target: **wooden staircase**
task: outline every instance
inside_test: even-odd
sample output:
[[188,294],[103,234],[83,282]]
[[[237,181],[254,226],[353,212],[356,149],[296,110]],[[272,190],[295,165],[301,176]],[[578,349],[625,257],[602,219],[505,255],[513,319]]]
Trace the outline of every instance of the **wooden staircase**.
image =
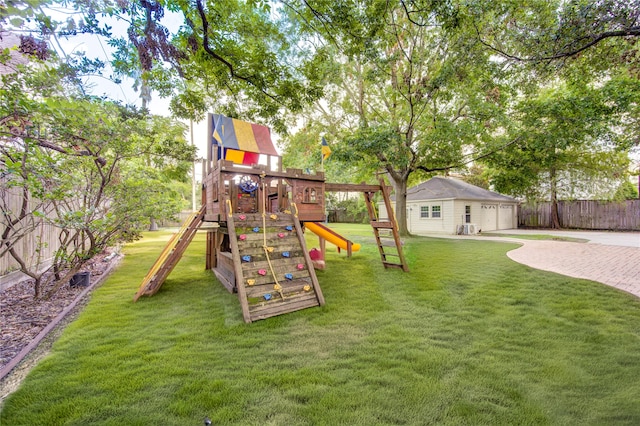
[[366,204],[371,224],[384,268],[399,268],[406,272],[409,271],[408,265],[404,256],[402,248],[402,243],[399,234],[397,225],[390,198],[389,189],[381,178],[380,183],[381,191],[388,216],[388,220],[384,221],[380,221],[376,212],[375,204],[373,198],[375,192],[364,192]]
[[153,296],[160,288],[169,274],[171,273],[195,235],[203,219],[206,206],[202,206],[200,210],[191,214],[177,233],[172,236],[159,257],[146,275],[141,284],[138,291],[134,297],[134,303],[143,295]]
[[221,253],[232,257],[235,279],[235,289],[238,294],[245,322],[250,322],[310,307],[324,305],[324,299],[311,260],[307,251],[301,226],[296,216],[288,213],[244,214],[235,213],[227,218],[227,229],[231,253]]

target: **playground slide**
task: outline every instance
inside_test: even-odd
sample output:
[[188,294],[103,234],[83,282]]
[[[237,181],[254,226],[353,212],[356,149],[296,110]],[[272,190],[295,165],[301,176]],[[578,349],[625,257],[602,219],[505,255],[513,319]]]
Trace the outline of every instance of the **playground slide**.
[[[345,250],[349,249],[347,247],[350,241],[345,238],[329,228],[317,222],[305,222],[304,224],[305,228],[340,248]],[[352,253],[353,252],[359,251],[361,246],[361,245],[356,243],[351,246]]]

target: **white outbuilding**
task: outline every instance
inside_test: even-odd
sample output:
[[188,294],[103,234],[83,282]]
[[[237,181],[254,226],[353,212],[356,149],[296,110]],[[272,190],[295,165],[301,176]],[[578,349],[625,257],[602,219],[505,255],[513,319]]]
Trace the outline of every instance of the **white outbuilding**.
[[[448,177],[434,177],[429,180],[411,188],[407,192],[407,225],[410,233],[418,235],[433,234],[473,234],[498,230],[517,228],[517,209],[518,201],[514,198],[478,187],[457,179]],[[387,217],[384,203],[379,203],[379,216],[383,218]],[[392,203],[395,209],[395,198],[392,196]]]

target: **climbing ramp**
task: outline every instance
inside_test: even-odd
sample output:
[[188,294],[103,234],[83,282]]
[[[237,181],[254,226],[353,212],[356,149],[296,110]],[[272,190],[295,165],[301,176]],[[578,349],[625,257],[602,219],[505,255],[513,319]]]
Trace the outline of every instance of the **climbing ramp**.
[[205,205],[199,211],[192,213],[183,224],[178,232],[171,237],[161,254],[142,281],[138,291],[134,297],[134,303],[143,295],[153,296],[160,288],[169,274],[171,273],[195,235],[202,221],[205,210]]
[[294,214],[286,213],[233,214],[226,219],[231,253],[222,252],[218,262],[226,262],[229,268],[233,268],[234,276],[223,275],[224,267],[215,270],[217,276],[223,281],[235,280],[235,287],[241,304],[244,320],[250,322],[311,307],[324,305],[324,299],[311,260],[307,251],[300,222]]

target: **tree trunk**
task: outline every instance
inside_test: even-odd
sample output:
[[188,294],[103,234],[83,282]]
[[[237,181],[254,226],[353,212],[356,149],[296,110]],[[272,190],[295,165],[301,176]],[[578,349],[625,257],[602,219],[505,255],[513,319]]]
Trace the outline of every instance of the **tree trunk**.
[[34,283],[33,287],[34,291],[34,300],[37,299],[39,299],[41,294],[41,276],[36,276],[38,277],[34,277]]
[[402,175],[389,173],[393,183],[395,191],[395,213],[398,226],[398,230],[401,236],[406,236],[410,235],[407,225],[407,211],[406,207],[407,185],[407,180]]
[[550,174],[550,184],[551,206],[551,227],[554,229],[561,229],[561,227],[558,210],[557,193],[557,182],[556,169],[551,167]]
[[150,231],[158,231],[159,229],[156,221],[155,218],[152,217],[150,220],[149,232]]

